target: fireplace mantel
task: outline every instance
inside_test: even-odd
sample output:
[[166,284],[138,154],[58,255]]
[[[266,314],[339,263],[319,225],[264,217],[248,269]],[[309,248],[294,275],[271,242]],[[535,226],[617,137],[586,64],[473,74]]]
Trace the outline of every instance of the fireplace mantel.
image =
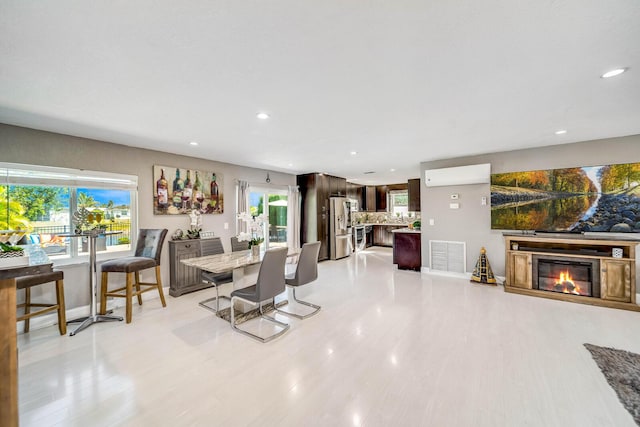
[[[505,291],[515,293],[586,304],[637,311],[640,311],[640,307],[636,303],[636,246],[640,241],[636,240],[590,238],[580,235],[545,234],[504,234],[506,257],[506,278],[504,286]],[[594,297],[536,289],[536,285],[533,281],[535,275],[533,269],[535,264],[533,260],[537,257],[554,258],[565,260],[598,260],[599,269],[593,274],[599,274],[600,295]]]

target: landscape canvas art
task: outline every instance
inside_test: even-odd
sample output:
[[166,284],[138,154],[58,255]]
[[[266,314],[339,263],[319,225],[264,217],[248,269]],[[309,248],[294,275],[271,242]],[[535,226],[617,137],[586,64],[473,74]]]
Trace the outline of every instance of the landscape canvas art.
[[223,196],[223,178],[222,174],[210,171],[203,171],[167,166],[154,165],[153,171],[154,193],[154,214],[165,215],[187,214],[193,211],[197,211],[202,214],[223,214],[224,201]]
[[531,230],[557,232],[640,232],[640,163],[621,164],[505,173],[491,175],[491,228],[505,230]]

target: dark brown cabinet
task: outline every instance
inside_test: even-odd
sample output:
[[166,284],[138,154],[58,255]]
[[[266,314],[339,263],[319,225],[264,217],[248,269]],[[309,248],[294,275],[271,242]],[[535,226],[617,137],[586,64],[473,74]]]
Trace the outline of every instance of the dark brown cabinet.
[[363,202],[364,200],[362,211],[376,212],[376,186],[366,186],[363,190],[364,191],[363,198]]
[[387,212],[387,202],[388,188],[385,184],[385,186],[376,186],[376,212]]
[[300,189],[300,194],[302,202],[301,217],[301,243],[317,241],[321,242],[320,250],[318,258],[319,261],[329,259],[329,198],[332,194],[332,191],[342,191],[342,195],[346,196],[346,182],[343,178],[333,177],[329,175],[317,173],[297,175],[297,184]]
[[329,195],[332,196],[347,197],[347,183],[345,178],[343,178],[327,175],[323,175],[328,178],[329,184]]
[[393,236],[392,229],[405,228],[407,227],[403,225],[396,225],[398,226],[390,225],[373,225],[373,245],[377,246],[392,247],[393,245]]
[[416,232],[397,232],[393,234],[393,263],[398,265],[398,269],[408,269],[418,271],[421,269],[421,234]]
[[420,179],[409,179],[408,182],[408,212],[421,212],[420,187]]

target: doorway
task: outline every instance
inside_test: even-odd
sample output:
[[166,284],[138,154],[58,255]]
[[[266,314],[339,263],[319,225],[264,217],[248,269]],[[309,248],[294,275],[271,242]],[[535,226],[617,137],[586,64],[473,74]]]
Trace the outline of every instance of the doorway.
[[249,194],[249,210],[252,215],[260,215],[264,213],[268,215],[268,221],[263,224],[263,233],[264,239],[263,246],[264,250],[276,247],[287,247],[288,227],[287,219],[288,211],[288,196],[286,190],[276,190],[272,189],[266,190],[256,189],[252,189]]

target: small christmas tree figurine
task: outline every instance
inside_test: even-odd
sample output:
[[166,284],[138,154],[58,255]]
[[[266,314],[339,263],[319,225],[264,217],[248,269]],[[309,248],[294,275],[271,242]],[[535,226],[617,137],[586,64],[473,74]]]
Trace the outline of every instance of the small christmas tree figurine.
[[493,273],[486,255],[486,251],[483,246],[471,277],[471,281],[484,284],[497,285],[497,283]]

